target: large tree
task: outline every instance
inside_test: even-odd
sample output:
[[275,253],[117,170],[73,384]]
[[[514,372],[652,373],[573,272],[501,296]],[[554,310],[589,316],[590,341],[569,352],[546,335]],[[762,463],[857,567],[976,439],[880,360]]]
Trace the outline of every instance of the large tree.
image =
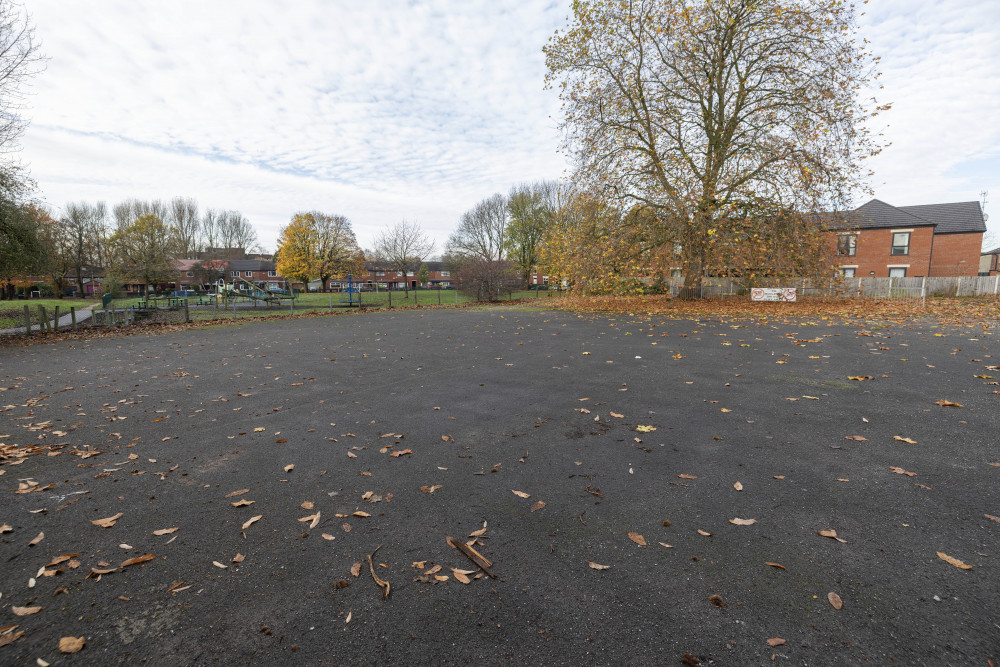
[[516,186],[512,188],[507,200],[508,222],[505,243],[508,259],[515,264],[523,285],[529,284],[531,274],[538,262],[538,251],[543,237],[555,214],[565,202],[565,188],[554,181],[540,181]]
[[177,250],[180,257],[187,258],[193,258],[200,249],[201,232],[201,220],[198,213],[198,202],[192,198],[176,197],[169,203],[169,223],[176,231],[178,245]]
[[455,271],[464,290],[479,300],[494,300],[499,298],[500,290],[507,287],[512,277],[512,264],[507,260],[508,200],[498,193],[482,200],[462,215],[457,230],[450,236],[446,249],[450,268]]
[[418,223],[404,220],[391,227],[383,228],[376,237],[373,250],[373,256],[380,258],[393,270],[402,275],[404,280],[404,290],[408,296],[409,282],[406,274],[411,271],[416,271],[422,261],[433,252],[435,244],[422,230]]
[[27,120],[20,114],[24,107],[25,89],[29,80],[43,68],[44,59],[25,9],[20,3],[9,0],[0,0],[0,153],[16,151],[19,139],[27,125]]
[[[819,244],[811,214],[825,207],[842,206],[866,175],[860,162],[879,151],[878,139],[867,129],[866,122],[883,108],[860,94],[874,84],[873,61],[855,37],[855,7],[840,0],[575,0],[568,28],[555,34],[545,48],[548,85],[560,87],[568,149],[577,164],[576,178],[587,190],[650,210],[642,216],[644,245],[621,244],[619,252],[636,257],[651,253],[673,262],[671,249],[677,248],[687,293],[692,293],[706,272],[778,272],[774,267],[754,265],[762,257]],[[796,232],[775,234],[765,229],[778,219]],[[801,269],[808,263],[804,257],[786,264]],[[793,246],[768,247],[778,239]],[[739,252],[753,245],[759,252]]]
[[316,210],[307,214],[312,217],[316,232],[317,276],[320,280],[324,289],[328,288],[328,281],[332,278],[342,278],[350,274],[358,277],[364,270],[364,256],[357,242],[350,219],[342,215],[322,213]]
[[300,282],[308,290],[308,282],[317,272],[317,235],[315,226],[310,216],[303,214],[296,214],[288,224],[280,230],[275,256],[277,273],[293,282]]
[[92,276],[94,266],[104,266],[104,247],[107,234],[107,208],[104,202],[93,204],[87,202],[67,203],[60,225],[61,243],[69,271],[75,278],[81,295],[85,294],[84,273],[89,270]]
[[155,215],[146,213],[132,223],[118,229],[109,240],[116,270],[121,270],[129,279],[144,284],[144,293],[148,291],[148,285],[168,281],[176,277],[176,270],[172,264],[177,255],[176,231]]

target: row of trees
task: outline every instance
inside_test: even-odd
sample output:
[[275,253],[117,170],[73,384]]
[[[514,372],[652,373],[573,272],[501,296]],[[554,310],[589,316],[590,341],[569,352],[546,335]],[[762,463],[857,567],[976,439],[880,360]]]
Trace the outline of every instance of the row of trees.
[[239,211],[209,209],[200,215],[197,202],[190,198],[178,197],[169,201],[128,199],[109,208],[104,202],[74,202],[66,205],[64,215],[54,219],[47,210],[33,203],[18,203],[4,210],[7,234],[0,234],[0,279],[4,284],[3,294],[9,298],[14,291],[13,277],[23,275],[44,275],[50,278],[55,292],[60,295],[74,282],[83,294],[86,281],[96,273],[103,274],[105,290],[117,291],[124,282],[151,284],[176,279],[173,261],[178,258],[226,258],[257,245],[256,230]]

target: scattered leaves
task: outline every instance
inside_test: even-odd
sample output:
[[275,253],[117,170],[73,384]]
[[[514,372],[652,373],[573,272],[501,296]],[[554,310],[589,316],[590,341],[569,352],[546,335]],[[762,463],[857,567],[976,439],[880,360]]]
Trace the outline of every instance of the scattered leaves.
[[787,643],[785,639],[776,637],[774,638],[770,638],[766,640],[767,644],[772,647],[775,647],[783,645]]
[[530,511],[535,512],[544,508],[547,504],[543,501],[539,500],[532,504]]
[[847,541],[839,537],[838,536],[836,530],[832,529],[818,531],[818,535],[825,537],[831,538],[841,543],[847,543]]
[[107,528],[113,527],[119,518],[120,519],[124,514],[120,512],[113,516],[101,519],[91,521],[92,524],[100,527]]
[[967,570],[973,569],[973,566],[965,563],[942,552],[937,552],[937,556],[942,560],[960,569]]
[[644,547],[648,545],[644,537],[640,534],[633,532],[628,532],[628,538],[638,545]]
[[76,653],[83,649],[86,644],[85,637],[64,637],[59,640],[59,651],[66,654],[71,654]]
[[26,607],[11,606],[11,611],[17,616],[21,617],[36,614],[44,608],[40,606]]
[[934,403],[938,405],[944,407],[965,407],[959,403],[941,399]]
[[602,565],[591,561],[587,563],[591,569],[598,570],[605,570],[610,569],[611,566],[607,565]]
[[246,530],[250,526],[256,522],[263,518],[263,515],[256,515],[247,520],[242,526],[242,530]]
[[160,536],[176,532],[180,528],[176,527],[161,529],[153,531],[152,534],[156,536]]
[[420,487],[421,491],[428,494],[433,493],[437,490],[444,487],[440,484],[438,485],[433,485],[429,486],[425,485]]
[[531,497],[530,494],[520,491],[515,490],[511,489],[512,493],[513,493],[519,497],[524,498],[526,499]]
[[754,525],[757,521],[756,519],[743,519],[738,517],[729,520],[729,523],[736,525],[743,526]]
[[896,466],[890,466],[890,470],[897,474],[904,475],[910,477],[917,476],[917,473],[908,471],[900,467]]

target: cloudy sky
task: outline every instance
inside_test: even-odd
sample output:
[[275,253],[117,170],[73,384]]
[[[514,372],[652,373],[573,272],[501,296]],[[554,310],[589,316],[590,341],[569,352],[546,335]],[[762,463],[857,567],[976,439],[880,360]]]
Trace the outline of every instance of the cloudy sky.
[[[45,200],[57,214],[67,202],[190,196],[204,207],[240,209],[257,227],[262,244],[273,251],[279,228],[298,210],[313,209],[350,216],[363,247],[382,226],[414,219],[442,245],[462,213],[482,198],[522,181],[559,178],[568,166],[559,152],[558,99],[543,88],[544,62],[541,47],[568,14],[569,0],[279,1],[26,0],[49,64],[34,82],[23,156]],[[875,196],[899,205],[979,199],[980,190],[991,190],[991,228],[1000,232],[1000,15],[995,0],[875,0],[861,24],[874,52],[882,56],[883,98],[895,105],[880,121],[893,145],[873,162]]]

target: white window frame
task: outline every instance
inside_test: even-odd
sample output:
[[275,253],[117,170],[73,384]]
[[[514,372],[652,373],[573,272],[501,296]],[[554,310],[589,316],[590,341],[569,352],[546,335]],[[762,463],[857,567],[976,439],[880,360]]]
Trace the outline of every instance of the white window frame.
[[253,273],[252,271],[245,271],[244,273],[244,277],[252,277]]
[[440,274],[441,277],[450,277],[450,271],[441,271]]
[[278,277],[277,271],[268,271],[268,277],[270,278],[274,278]]

